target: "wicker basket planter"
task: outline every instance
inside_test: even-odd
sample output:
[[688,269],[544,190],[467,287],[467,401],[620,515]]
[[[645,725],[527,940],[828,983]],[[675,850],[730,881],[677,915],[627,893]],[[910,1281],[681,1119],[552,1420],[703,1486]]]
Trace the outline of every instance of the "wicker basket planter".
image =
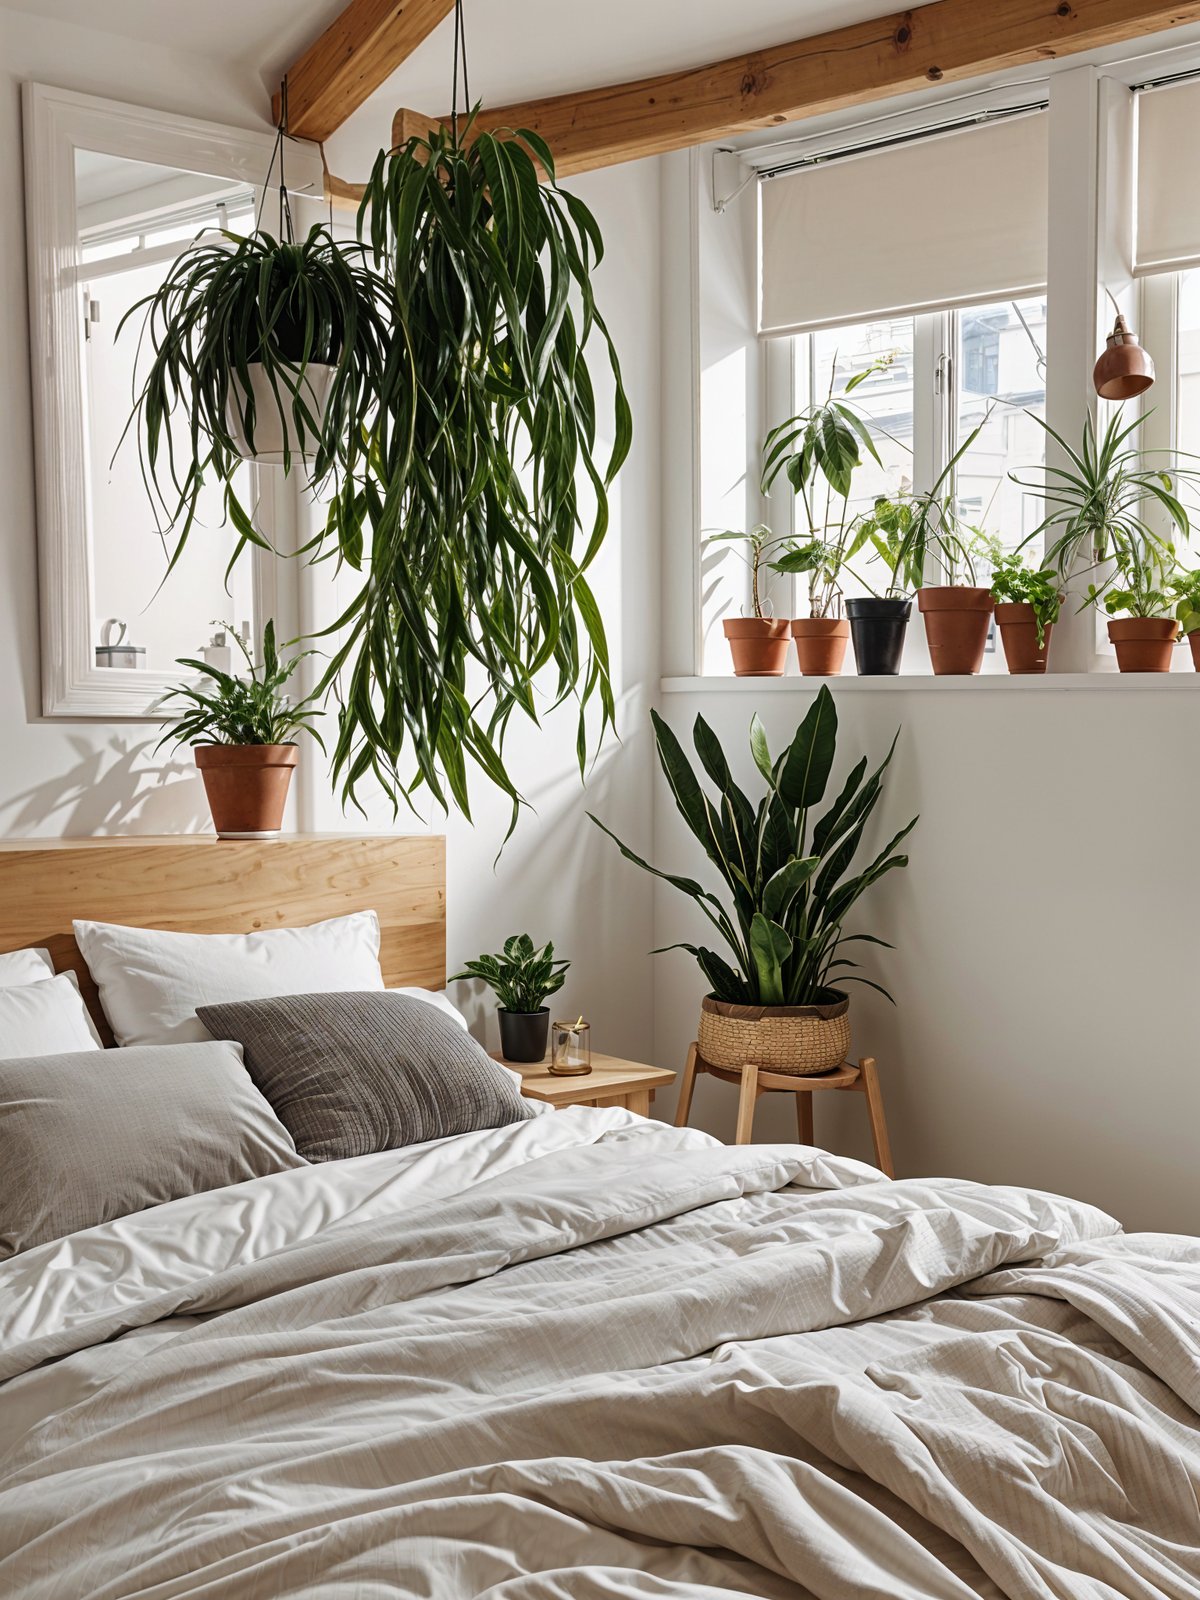
[[772,1072],[802,1076],[816,1075],[830,1070],[846,1060],[850,1043],[849,998],[843,995],[827,1004],[798,1007],[777,1007],[737,1005],[706,996],[702,1003],[697,1052],[711,1066],[733,1069],[752,1063]]

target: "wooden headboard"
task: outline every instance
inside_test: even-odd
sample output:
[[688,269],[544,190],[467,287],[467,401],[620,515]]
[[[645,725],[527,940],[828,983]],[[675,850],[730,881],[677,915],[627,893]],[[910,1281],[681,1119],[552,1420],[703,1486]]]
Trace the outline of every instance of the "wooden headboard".
[[72,935],[72,918],[195,933],[239,933],[306,924],[364,909],[377,910],[381,926],[381,965],[386,985],[437,988],[445,986],[445,839],[439,836],[287,835],[273,841],[219,841],[210,836],[137,837],[0,841],[0,953],[28,946],[48,946],[58,970],[74,969],[90,1010],[107,1037],[107,1028],[93,982]]

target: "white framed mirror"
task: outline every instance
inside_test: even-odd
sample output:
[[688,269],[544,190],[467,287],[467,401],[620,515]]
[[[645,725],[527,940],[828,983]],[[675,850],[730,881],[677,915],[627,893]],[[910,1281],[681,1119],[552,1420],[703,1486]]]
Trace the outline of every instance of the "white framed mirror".
[[[168,573],[171,548],[144,482],[134,430],[121,440],[147,354],[139,353],[140,315],[116,335],[124,312],[156,288],[179,253],[206,226],[252,229],[275,142],[273,133],[232,129],[31,83],[24,92],[26,196],[37,484],[43,714],[52,717],[154,718],[163,691],[181,677],[176,658],[200,655],[222,621],[260,638],[263,622],[276,613],[276,558],[248,549],[225,577],[238,537],[223,521],[219,485],[212,485],[179,563]],[[267,538],[280,539],[281,469],[245,464],[247,494]],[[320,197],[324,176],[317,147],[288,142],[288,189]]]

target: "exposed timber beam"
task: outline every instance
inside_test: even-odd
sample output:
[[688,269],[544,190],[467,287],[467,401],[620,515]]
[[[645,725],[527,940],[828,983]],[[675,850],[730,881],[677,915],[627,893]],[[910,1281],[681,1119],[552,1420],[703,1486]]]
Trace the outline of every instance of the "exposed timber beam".
[[1036,63],[1200,21],[1200,0],[936,0],[929,4],[697,68],[629,83],[482,111],[476,128],[528,127],[541,135],[554,153],[558,175],[564,176],[790,122],[854,105],[1025,64]]
[[[294,136],[319,142],[330,136],[391,74],[453,9],[454,0],[352,0],[323,34],[287,71],[288,107],[288,132]],[[275,93],[273,107],[276,124],[281,114],[280,94]]]

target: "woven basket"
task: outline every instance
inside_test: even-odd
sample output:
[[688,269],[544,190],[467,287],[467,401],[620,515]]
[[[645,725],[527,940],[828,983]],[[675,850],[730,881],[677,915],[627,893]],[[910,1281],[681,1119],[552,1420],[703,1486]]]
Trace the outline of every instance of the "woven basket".
[[844,996],[827,1004],[798,1007],[773,1007],[730,1004],[706,995],[702,1003],[697,1052],[710,1065],[731,1070],[753,1063],[764,1070],[790,1075],[809,1076],[832,1070],[846,1059],[850,1043],[849,998]]

